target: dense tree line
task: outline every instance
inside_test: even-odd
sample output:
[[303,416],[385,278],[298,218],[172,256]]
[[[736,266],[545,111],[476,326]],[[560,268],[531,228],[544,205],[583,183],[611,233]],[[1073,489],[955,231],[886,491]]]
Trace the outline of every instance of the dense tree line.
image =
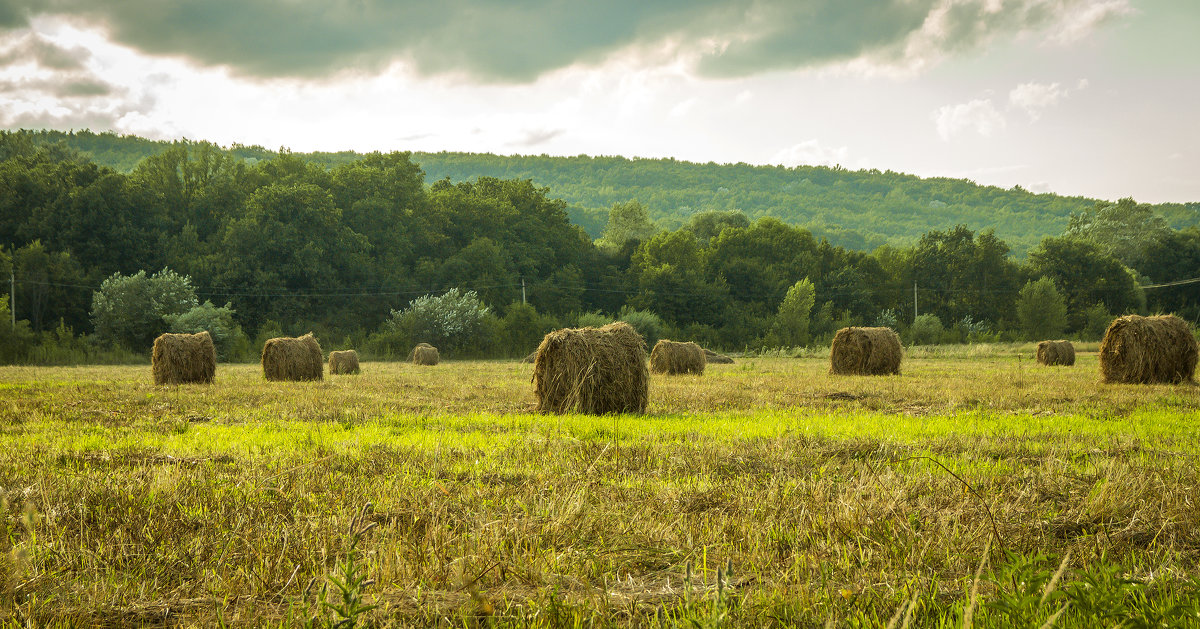
[[[1064,334],[1095,339],[1114,314],[1171,310],[1194,322],[1200,315],[1193,285],[1142,288],[1200,276],[1200,228],[1177,229],[1154,207],[1132,201],[1096,202],[1075,212],[1019,260],[995,229],[976,231],[960,224],[926,231],[910,244],[882,244],[870,252],[838,244],[775,217],[750,215],[738,208],[696,211],[677,224],[657,219],[642,199],[622,199],[606,208],[602,227],[592,235],[570,220],[569,205],[527,178],[427,179],[411,153],[372,154],[322,163],[305,155],[182,141],[142,158],[127,173],[102,165],[47,134],[0,133],[0,270],[15,276],[18,326],[2,325],[0,360],[47,360],[102,350],[144,353],[156,333],[213,328],[224,358],[250,358],[267,336],[315,331],[329,347],[354,346],[379,355],[403,355],[414,341],[442,338],[451,355],[523,356],[549,328],[624,318],[651,337],[669,336],[727,349],[783,347],[823,343],[843,325],[887,325],[899,329],[909,343],[1033,339]],[[470,328],[446,328],[451,321],[472,321]],[[10,304],[3,298],[0,315],[11,316]]]

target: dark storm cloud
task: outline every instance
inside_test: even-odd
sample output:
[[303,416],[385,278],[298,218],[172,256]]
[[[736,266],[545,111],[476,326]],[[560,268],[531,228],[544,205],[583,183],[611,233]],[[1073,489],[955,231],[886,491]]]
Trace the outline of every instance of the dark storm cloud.
[[1068,11],[1086,7],[1095,0],[1009,0],[993,11],[984,0],[728,0],[448,0],[441,2],[370,0],[47,0],[0,0],[0,25],[15,23],[34,13],[65,14],[106,28],[114,39],[152,54],[188,57],[202,64],[227,66],[240,75],[314,77],[345,70],[374,71],[397,59],[408,60],[423,74],[462,74],[486,81],[519,82],[577,62],[597,62],[617,51],[633,48],[698,51],[700,72],[711,75],[736,76],[776,69],[798,68],[868,55],[900,59],[913,53],[904,44],[936,16],[946,27],[928,39],[937,52],[971,48],[999,32],[1041,26]]

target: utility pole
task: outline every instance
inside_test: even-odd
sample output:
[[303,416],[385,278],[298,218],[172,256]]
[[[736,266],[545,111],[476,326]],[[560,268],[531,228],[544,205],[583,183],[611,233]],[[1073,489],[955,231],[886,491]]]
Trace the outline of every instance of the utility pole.
[[914,323],[918,313],[917,290],[917,283],[914,278],[913,292],[914,314]]
[[9,302],[11,317],[11,326],[13,331],[15,332],[15,323],[16,319],[15,306],[15,272],[10,265],[10,304]]
[[526,304],[526,298],[525,281],[523,277],[521,278],[522,296],[522,301],[523,305]]

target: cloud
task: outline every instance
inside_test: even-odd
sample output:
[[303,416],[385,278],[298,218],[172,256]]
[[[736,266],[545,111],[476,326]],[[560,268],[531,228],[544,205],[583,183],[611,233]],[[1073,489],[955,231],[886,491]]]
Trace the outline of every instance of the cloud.
[[848,150],[845,146],[835,148],[822,146],[817,139],[810,139],[777,152],[774,161],[787,166],[812,165],[834,166],[847,162]]
[[262,78],[331,76],[340,72],[375,73],[399,61],[422,75],[446,75],[490,82],[529,82],[548,72],[580,64],[597,64],[618,55],[637,54],[650,64],[671,64],[683,58],[695,72],[711,77],[728,77],[847,63],[918,69],[945,56],[986,46],[997,38],[1038,29],[1080,37],[1129,12],[1127,0],[757,0],[736,3],[725,0],[608,0],[601,2],[450,0],[441,3],[382,0],[126,0],[119,2],[91,0],[0,0],[0,26],[19,27],[40,16],[60,16],[104,30],[111,40],[152,55],[185,58],[204,66],[229,68],[234,74]]
[[953,137],[967,131],[973,131],[984,137],[989,137],[1006,126],[1006,120],[1003,114],[995,108],[990,99],[977,99],[965,103],[940,107],[933,115],[939,136],[944,140],[949,140]]
[[1129,0],[1102,0],[1097,2],[1091,2],[1079,10],[1066,15],[1057,28],[1050,32],[1046,40],[1061,45],[1070,45],[1087,37],[1092,32],[1102,26],[1123,17],[1131,16],[1138,12],[1129,5]]
[[30,33],[23,36],[5,38],[5,45],[0,52],[0,68],[18,64],[31,63],[43,69],[56,70],[82,70],[91,53],[80,47],[64,48],[35,34]]
[[[1038,120],[1043,109],[1056,105],[1069,96],[1070,91],[1057,82],[1046,84],[1031,82],[1018,85],[1009,92],[1009,105],[1025,110],[1032,122]],[[1086,88],[1086,81],[1081,81],[1078,89]]]
[[529,147],[543,144],[563,134],[566,131],[562,129],[534,129],[525,131],[523,137],[512,144],[520,146]]

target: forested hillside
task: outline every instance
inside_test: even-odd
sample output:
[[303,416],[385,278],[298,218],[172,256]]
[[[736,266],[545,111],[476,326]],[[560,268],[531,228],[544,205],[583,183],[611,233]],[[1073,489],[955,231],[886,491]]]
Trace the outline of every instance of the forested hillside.
[[[416,341],[434,342],[449,356],[524,356],[551,328],[627,320],[651,342],[662,336],[730,350],[824,345],[839,327],[880,324],[898,329],[907,343],[1098,337],[1115,314],[1175,311],[1194,323],[1200,316],[1193,278],[1200,278],[1200,228],[1175,229],[1154,207],[1128,199],[1085,205],[1018,259],[998,229],[977,230],[963,224],[923,232],[906,245],[883,245],[868,252],[831,242],[803,227],[736,209],[698,210],[668,229],[638,200],[615,203],[604,210],[599,239],[570,221],[569,204],[526,178],[427,179],[411,153],[311,156],[197,142],[174,142],[123,172],[92,161],[97,153],[116,161],[161,145],[80,133],[99,152],[84,154],[46,134],[0,132],[0,273],[12,278],[15,300],[0,296],[0,322],[16,314],[16,325],[0,325],[0,361],[71,362],[123,351],[142,357],[160,332],[210,330],[223,359],[251,359],[269,336],[316,331],[330,349],[357,347],[377,356],[403,356]],[[836,189],[846,172],[812,169],[824,186]],[[638,162],[611,159],[617,172],[636,177]],[[766,171],[743,167],[750,180]],[[671,162],[648,162],[670,172]],[[929,183],[894,175],[918,187]]]
[[[958,179],[918,177],[889,171],[856,171],[818,166],[786,167],[684,162],[671,159],[631,159],[620,157],[502,156],[487,154],[417,152],[411,157],[424,171],[428,182],[449,178],[453,183],[483,177],[532,180],[535,185],[549,188],[549,195],[566,201],[569,218],[594,238],[599,237],[613,204],[635,199],[646,207],[653,221],[665,229],[677,229],[696,213],[709,210],[742,211],[750,220],[769,216],[806,229],[836,245],[868,252],[881,244],[910,245],[930,230],[945,230],[960,224],[974,230],[992,229],[1021,257],[1045,237],[1064,232],[1071,214],[1089,210],[1097,200],[1032,193],[1020,188],[1004,189]],[[63,142],[101,164],[128,173],[146,157],[166,150],[171,143],[83,131],[74,133],[36,132],[31,135],[39,143]],[[1176,229],[1198,224],[1200,203],[1155,205],[1152,209]],[[295,154],[330,169],[362,158],[354,152]],[[252,161],[271,158],[276,153],[261,147],[232,146],[230,154]]]

